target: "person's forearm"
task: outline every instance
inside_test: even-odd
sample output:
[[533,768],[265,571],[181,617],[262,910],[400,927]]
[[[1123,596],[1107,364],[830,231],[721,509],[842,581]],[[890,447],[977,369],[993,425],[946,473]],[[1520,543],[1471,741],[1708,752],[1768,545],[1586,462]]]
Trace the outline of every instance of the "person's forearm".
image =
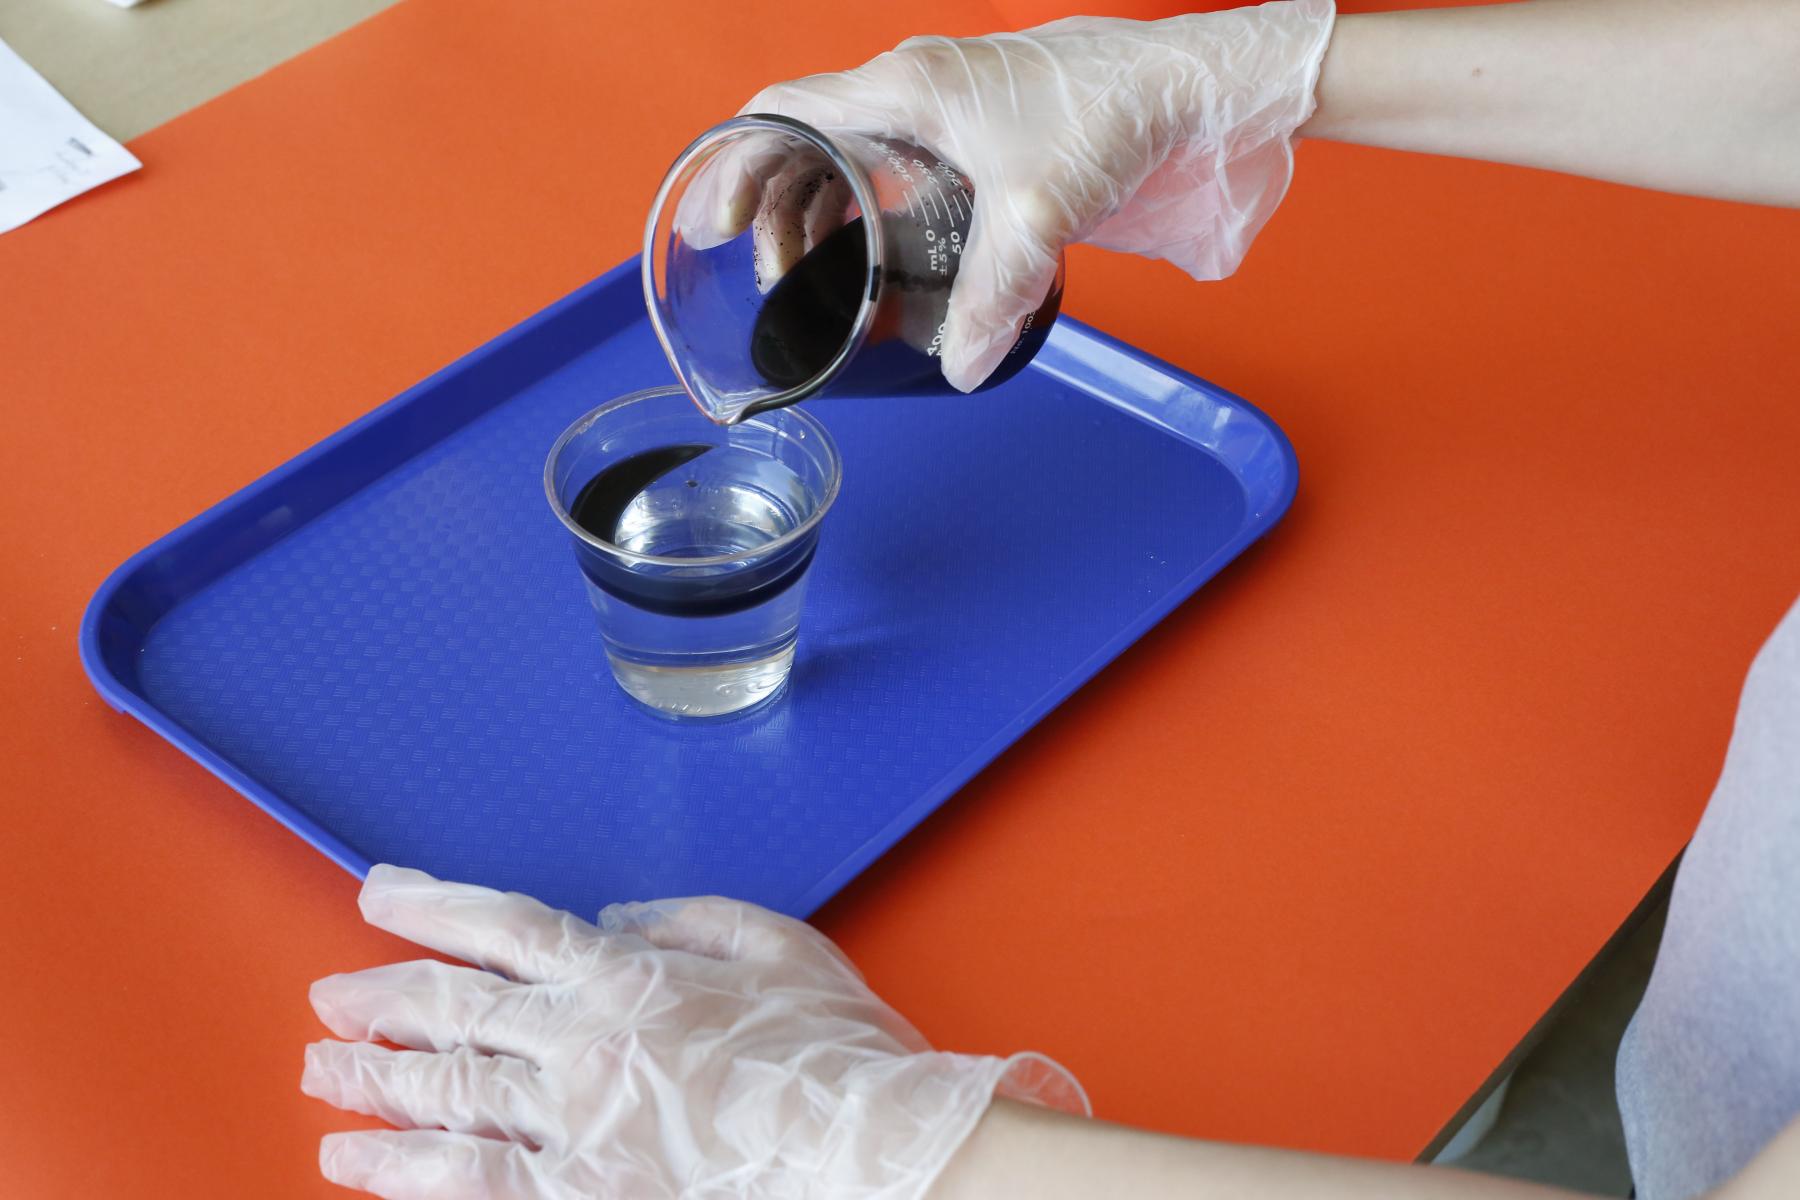
[[1100,1196],[1128,1196],[1138,1200],[1500,1200],[1569,1200],[1575,1193],[1449,1169],[1419,1167],[1168,1137],[1006,1101],[997,1101],[931,1191],[931,1200],[995,1200],[1026,1195],[1036,1200],[1088,1200]]
[[1302,136],[1534,166],[1672,191],[1800,207],[1800,0],[1527,0],[1523,3],[1341,16],[1322,69],[1316,114],[1298,131]]

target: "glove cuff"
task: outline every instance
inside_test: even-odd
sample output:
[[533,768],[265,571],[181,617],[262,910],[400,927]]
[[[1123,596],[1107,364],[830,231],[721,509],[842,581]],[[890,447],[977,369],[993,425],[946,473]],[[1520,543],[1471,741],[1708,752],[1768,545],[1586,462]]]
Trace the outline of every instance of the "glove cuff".
[[1293,175],[1292,135],[1315,111],[1317,81],[1335,22],[1334,0],[1274,0],[1261,6],[1181,16],[1155,23],[1168,44],[1187,51],[1183,133],[1164,161],[1136,189],[1126,203],[1086,238],[1095,244],[1171,261],[1197,279],[1221,279],[1236,271],[1250,245],[1284,197]]
[[1027,1052],[1007,1058],[969,1056],[932,1052],[867,1064],[850,1072],[842,1104],[826,1135],[811,1200],[922,1200],[975,1128],[996,1095],[1091,1117],[1087,1097],[1072,1073],[1045,1056]]
[[[1192,78],[1187,127],[1190,140],[1202,142],[1216,138],[1219,129],[1254,129],[1258,141],[1288,137],[1313,114],[1321,67],[1335,27],[1336,0],[1271,0],[1260,5],[1181,15],[1156,22],[1175,46],[1190,42],[1202,51],[1194,59],[1205,68]],[[1223,44],[1236,47],[1231,54],[1219,54],[1216,48]],[[1243,107],[1244,97],[1255,97],[1250,107]]]

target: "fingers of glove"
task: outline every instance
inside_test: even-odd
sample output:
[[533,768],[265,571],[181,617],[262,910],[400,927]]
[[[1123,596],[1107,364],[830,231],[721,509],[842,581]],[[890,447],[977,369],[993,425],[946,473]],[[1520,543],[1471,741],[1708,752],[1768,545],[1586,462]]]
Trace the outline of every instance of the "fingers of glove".
[[727,145],[701,167],[677,204],[674,229],[686,243],[698,249],[708,249],[733,239],[747,229],[758,212],[768,180],[786,164],[791,154],[790,144],[772,135],[744,137]]
[[803,214],[805,247],[809,251],[844,226],[846,215],[854,201],[850,183],[842,174],[834,170],[827,175],[818,191],[811,197]]
[[312,984],[310,999],[317,1016],[338,1037],[353,1041],[386,1040],[411,1049],[444,1051],[461,1046],[533,1060],[539,1045],[539,1022],[532,1021],[531,1005],[556,1001],[554,994],[504,980],[492,973],[422,959],[327,977]]
[[1011,195],[1001,183],[977,183],[973,224],[950,295],[941,352],[945,378],[964,393],[975,389],[997,368],[1019,337],[1024,320],[1041,305],[1055,279],[1061,247],[1053,230],[1065,222],[1055,206],[1028,192],[1024,197]]
[[838,947],[810,925],[757,906],[716,896],[613,905],[600,914],[600,927],[608,934],[636,935],[658,948],[729,961],[801,963],[849,973],[852,978],[861,979],[860,973]]
[[485,1055],[464,1047],[438,1054],[391,1050],[366,1043],[323,1041],[307,1046],[301,1091],[341,1109],[374,1116],[404,1128],[443,1128],[454,1132],[511,1139],[545,1146],[557,1131],[537,1075],[530,1065],[516,1058]]
[[816,242],[840,226],[849,196],[849,184],[832,164],[809,157],[797,157],[769,179],[754,224],[754,260],[758,287],[765,294]]
[[589,973],[604,951],[595,927],[572,914],[549,907],[528,896],[476,886],[439,881],[424,872],[380,864],[369,871],[358,902],[367,922],[421,945],[524,981],[567,981]]
[[551,1200],[555,1197],[537,1154],[518,1144],[450,1132],[416,1130],[412,1131],[371,1131],[325,1135],[320,1144],[320,1170],[326,1179],[342,1186],[363,1190],[388,1200]]

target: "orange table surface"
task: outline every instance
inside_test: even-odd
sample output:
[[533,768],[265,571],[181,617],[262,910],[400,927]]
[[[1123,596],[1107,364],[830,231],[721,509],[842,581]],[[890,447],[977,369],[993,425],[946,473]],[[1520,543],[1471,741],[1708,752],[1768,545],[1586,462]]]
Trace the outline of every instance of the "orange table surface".
[[[1082,249],[1070,263],[1069,308],[1083,319],[1252,398],[1289,430],[1303,466],[1299,499],[1283,526],[1047,720],[819,916],[880,989],[941,1045],[970,1051],[1047,1050],[1081,1075],[1103,1116],[1193,1134],[1398,1157],[1417,1154],[1536,1023],[1678,854],[1715,779],[1747,661],[1800,587],[1800,219],[1792,213],[1652,194],[1514,169],[1322,145],[1303,146],[1297,185],[1235,280],[1198,286],[1168,267]],[[797,35],[772,6],[438,0],[401,6],[135,143],[147,168],[0,239],[0,900],[1,1191],[26,1198],[340,1195],[313,1172],[317,1135],[358,1123],[298,1094],[301,1045],[322,1034],[305,1002],[312,978],[406,955],[409,947],[359,924],[352,880],[152,734],[102,705],[76,663],[77,619],[110,568],[150,540],[636,250],[648,195],[678,147],[768,79],[854,62],[919,29],[974,33],[998,18],[955,0],[841,8]]]

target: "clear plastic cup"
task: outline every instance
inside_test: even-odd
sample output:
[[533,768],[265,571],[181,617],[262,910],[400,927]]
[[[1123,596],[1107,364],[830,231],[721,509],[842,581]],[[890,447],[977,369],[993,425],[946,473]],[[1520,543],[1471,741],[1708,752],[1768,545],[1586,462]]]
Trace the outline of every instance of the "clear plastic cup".
[[680,387],[635,392],[596,408],[571,425],[555,443],[545,467],[545,489],[553,511],[569,531],[614,677],[627,694],[660,716],[706,718],[745,712],[773,700],[785,686],[793,662],[805,584],[823,519],[840,489],[841,465],[836,446],[822,425],[798,408],[772,411],[728,428],[705,419]]

